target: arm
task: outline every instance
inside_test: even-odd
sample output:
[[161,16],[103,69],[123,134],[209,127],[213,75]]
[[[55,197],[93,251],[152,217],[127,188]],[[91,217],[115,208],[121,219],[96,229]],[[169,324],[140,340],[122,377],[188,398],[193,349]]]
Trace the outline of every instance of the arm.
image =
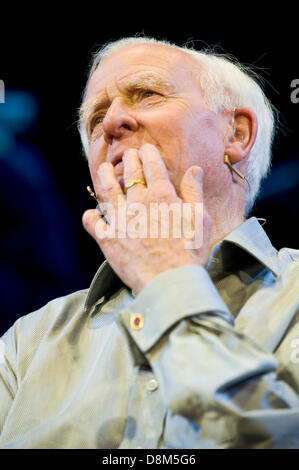
[[[195,447],[256,448],[299,448],[299,398],[295,391],[285,382],[277,380],[275,372],[277,365],[275,357],[264,350],[254,339],[234,329],[234,320],[213,284],[206,270],[201,267],[186,266],[176,269],[170,270],[159,275],[141,291],[128,309],[122,312],[118,320],[121,326],[125,328],[146,356],[152,367],[159,384],[165,405],[171,412],[171,418],[174,423],[178,415],[196,424],[197,434]],[[145,322],[141,329],[135,330],[130,324],[130,317],[135,314],[141,314]],[[188,449],[190,436],[181,436],[181,446]]]
[[17,381],[16,376],[14,372],[15,366],[15,359],[14,334],[13,336],[14,327],[11,327],[0,340],[1,355],[0,356],[0,435],[1,435],[5,421],[13,402],[17,387]]
[[[119,321],[128,331],[148,359],[159,381],[165,406],[170,410],[168,425],[179,417],[188,421],[196,436],[195,442],[197,447],[299,447],[299,398],[287,383],[278,381],[275,372],[277,365],[275,358],[260,347],[254,339],[235,330],[233,318],[217,291],[204,267],[208,261],[212,227],[213,223],[203,204],[202,223],[202,245],[196,249],[185,249],[185,238],[149,238],[113,237],[98,237],[99,230],[106,224],[93,210],[84,213],[83,222],[86,229],[96,240],[113,269],[125,283],[138,294],[130,309],[122,312]],[[147,144],[138,151],[131,150],[123,156],[125,181],[143,177],[142,169],[148,185],[136,185],[129,189],[125,199],[110,163],[103,163],[99,168],[99,181],[96,186],[96,192],[116,209],[121,201],[121,209],[126,210],[130,203],[141,202],[147,209],[151,201],[171,203],[176,202],[203,203],[203,172],[198,166],[187,169],[180,185],[180,199],[169,179],[166,168],[157,149]],[[130,321],[133,314],[140,314],[144,319],[144,325],[139,331],[131,327]],[[181,447],[188,447],[188,439],[181,436],[182,442]]]

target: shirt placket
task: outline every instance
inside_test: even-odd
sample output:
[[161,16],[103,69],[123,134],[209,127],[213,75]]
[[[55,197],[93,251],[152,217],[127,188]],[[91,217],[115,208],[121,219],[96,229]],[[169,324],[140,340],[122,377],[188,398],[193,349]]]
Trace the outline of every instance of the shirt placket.
[[157,448],[160,437],[163,431],[163,424],[166,413],[166,409],[163,403],[159,388],[159,384],[151,368],[145,370],[139,366],[135,368],[136,373],[131,390],[131,395],[129,400],[127,418],[124,433],[124,438],[119,448],[145,448],[150,449]]

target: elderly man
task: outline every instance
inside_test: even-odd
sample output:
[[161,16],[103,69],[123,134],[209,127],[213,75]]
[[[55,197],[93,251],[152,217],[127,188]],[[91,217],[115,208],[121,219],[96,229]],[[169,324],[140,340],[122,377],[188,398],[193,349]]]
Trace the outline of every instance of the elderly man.
[[[269,167],[273,125],[271,106],[256,82],[241,68],[223,57],[194,51],[146,38],[130,38],[109,44],[95,56],[80,110],[80,131],[99,208],[86,211],[83,217],[84,227],[95,239],[106,258],[89,288],[55,300],[39,310],[19,319],[3,337],[4,355],[0,370],[0,447],[8,448],[299,448],[299,396],[298,251],[290,249],[275,250],[256,217],[247,218],[262,179]],[[193,230],[178,236],[172,223],[167,237],[160,235],[166,212],[159,209],[163,205],[178,207],[171,220],[184,223],[187,214]],[[144,209],[136,225],[130,224],[135,216],[131,207]],[[157,227],[157,232],[139,230]]]

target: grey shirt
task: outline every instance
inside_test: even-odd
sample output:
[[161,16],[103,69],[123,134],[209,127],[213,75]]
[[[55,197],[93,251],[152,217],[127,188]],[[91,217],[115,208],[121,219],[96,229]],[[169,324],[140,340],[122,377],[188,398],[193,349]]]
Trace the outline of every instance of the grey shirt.
[[241,448],[299,448],[299,251],[287,248],[277,251],[271,244],[265,232],[255,217],[251,217],[215,246],[205,267],[189,265],[166,271],[156,276],[137,296],[121,282],[106,261],[101,265],[89,289],[82,290],[52,301],[39,310],[18,319],[1,339],[2,353],[0,364],[0,448]]

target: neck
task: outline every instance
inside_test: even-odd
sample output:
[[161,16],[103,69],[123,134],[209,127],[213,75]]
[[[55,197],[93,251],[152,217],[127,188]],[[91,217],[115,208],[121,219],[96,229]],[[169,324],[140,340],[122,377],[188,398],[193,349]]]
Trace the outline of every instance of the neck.
[[[239,198],[234,200],[233,202],[231,198],[227,198],[225,202],[223,201],[219,204],[208,204],[208,210],[213,219],[213,225],[211,235],[210,251],[215,244],[222,240],[225,236],[231,232],[240,225],[245,222],[244,211],[244,205],[242,200],[242,204]],[[235,204],[237,200],[239,203]]]
[[245,218],[243,217],[242,219],[236,220],[232,223],[230,225],[226,224],[222,226],[218,225],[215,224],[212,230],[210,247],[210,251],[212,250],[213,246],[217,244],[219,242],[227,235],[233,231],[233,230],[244,222],[245,222]]

